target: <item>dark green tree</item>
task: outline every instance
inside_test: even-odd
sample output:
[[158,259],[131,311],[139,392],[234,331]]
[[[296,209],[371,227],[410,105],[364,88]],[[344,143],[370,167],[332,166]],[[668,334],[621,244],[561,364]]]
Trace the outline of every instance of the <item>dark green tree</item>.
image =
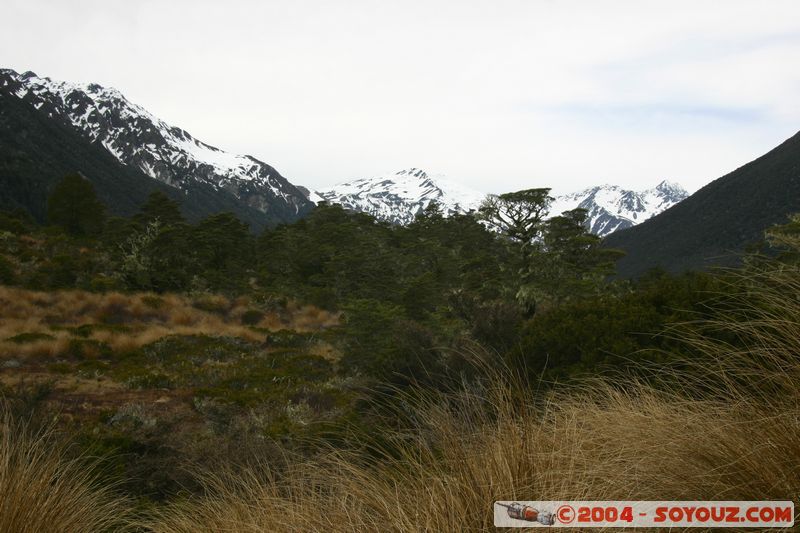
[[341,361],[342,367],[347,371],[375,377],[383,381],[395,384],[407,384],[411,382],[422,382],[441,372],[440,363],[436,348],[437,343],[433,334],[425,325],[405,318],[402,309],[389,303],[372,300],[353,300],[343,308],[345,323],[342,340],[343,356]]
[[543,225],[553,198],[549,196],[550,188],[537,188],[502,194],[498,196],[490,195],[485,199],[478,211],[479,217],[497,231],[518,245],[521,259],[523,264],[527,264],[527,260],[541,237],[543,230]]
[[399,261],[394,228],[365,214],[348,212],[338,205],[319,205],[308,217],[294,224],[266,231],[259,239],[258,250],[261,283],[273,289],[299,294],[316,304],[328,308],[336,307],[347,299],[356,298],[397,301],[400,279],[397,272]]
[[588,212],[584,209],[574,209],[545,221],[541,245],[530,259],[521,291],[529,299],[541,302],[548,301],[553,304],[559,304],[568,299],[596,293],[604,284],[607,277],[614,273],[614,264],[623,255],[621,251],[602,247],[600,238],[588,231],[586,223]]
[[165,226],[158,219],[154,219],[144,226],[135,228],[124,242],[119,245],[120,259],[118,270],[121,274],[128,288],[138,290],[149,290],[157,292],[188,290],[192,273],[198,268],[188,241],[189,227],[183,224]]
[[157,219],[164,226],[174,225],[184,223],[185,221],[180,211],[178,203],[172,199],[163,192],[159,190],[155,190],[149,196],[146,202],[141,208],[140,213],[133,218],[140,224],[145,225]]
[[505,238],[511,244],[516,256],[514,291],[519,304],[526,313],[531,314],[535,311],[536,303],[533,291],[524,289],[530,278],[531,258],[541,250],[546,218],[553,198],[549,194],[550,188],[535,188],[497,195],[491,195],[486,198],[478,210],[478,217]]
[[494,299],[502,294],[507,281],[503,265],[509,258],[506,247],[496,234],[490,231],[471,214],[453,214],[445,218],[439,210],[430,208],[416,217],[415,221],[406,227],[397,229],[400,251],[398,257],[402,287],[404,291],[402,303],[412,317],[418,319],[437,308],[450,307],[463,319],[470,321],[474,318],[472,311],[476,300]]
[[708,304],[711,297],[718,299],[735,287],[729,281],[706,273],[688,273],[678,276],[653,271],[624,290],[609,291],[579,299],[567,300],[561,305],[538,314],[521,328],[520,340],[509,354],[512,358],[511,364],[526,368],[532,378],[541,379],[542,372],[546,370],[549,378],[559,381],[566,376],[597,372],[602,370],[626,368],[633,371],[652,370],[640,365],[641,361],[662,362],[672,359],[692,358],[699,355],[673,334],[664,334],[665,325],[712,318],[713,311]]
[[70,234],[77,236],[98,235],[102,230],[105,219],[105,208],[99,200],[91,183],[80,175],[76,173],[65,176],[56,186],[48,199],[47,212],[48,223],[62,227]]
[[247,225],[231,213],[220,213],[205,218],[192,228],[189,243],[191,247],[192,267],[207,284],[209,289],[235,290],[246,286],[252,267],[254,240]]

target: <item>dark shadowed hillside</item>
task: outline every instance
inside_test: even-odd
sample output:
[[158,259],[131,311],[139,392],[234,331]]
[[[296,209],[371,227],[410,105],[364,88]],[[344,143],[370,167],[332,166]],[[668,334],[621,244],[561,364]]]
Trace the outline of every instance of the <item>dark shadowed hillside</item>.
[[44,201],[53,182],[72,172],[80,172],[93,182],[101,199],[116,214],[131,215],[154,188],[161,189],[181,203],[186,216],[192,221],[222,211],[232,212],[255,228],[295,221],[314,206],[272,167],[251,157],[229,154],[195,139],[183,130],[170,126],[129,101],[118,91],[93,84],[83,86],[41,78],[30,72],[21,75],[9,69],[0,69],[0,208],[24,207],[40,219],[43,215]]
[[187,194],[147,176],[135,169],[120,163],[103,148],[90,142],[69,127],[24,103],[0,87],[0,206],[4,209],[22,208],[28,210],[39,220],[43,220],[47,197],[55,183],[69,173],[78,171],[92,181],[100,198],[115,215],[130,215],[136,212],[153,190],[159,189],[179,201],[186,216],[192,221],[214,212],[231,211],[255,227],[263,227],[266,221],[263,213],[244,207],[233,196],[210,188],[197,187]]
[[735,265],[739,260],[739,254],[747,244],[761,240],[765,229],[771,225],[785,222],[789,214],[800,211],[800,132],[765,155],[714,181],[680,203],[642,224],[610,235],[605,241],[608,246],[624,249],[628,255],[618,262],[618,272],[625,277],[636,277],[652,267],[660,267],[674,272],[718,266]]

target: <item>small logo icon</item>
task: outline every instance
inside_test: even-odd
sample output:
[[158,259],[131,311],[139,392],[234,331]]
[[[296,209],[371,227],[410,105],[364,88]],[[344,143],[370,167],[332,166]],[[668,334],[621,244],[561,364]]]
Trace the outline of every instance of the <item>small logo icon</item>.
[[555,518],[552,512],[546,511],[541,511],[532,507],[516,502],[509,504],[498,503],[496,504],[505,508],[507,513],[510,518],[529,522],[537,522],[543,525],[553,525],[555,522]]

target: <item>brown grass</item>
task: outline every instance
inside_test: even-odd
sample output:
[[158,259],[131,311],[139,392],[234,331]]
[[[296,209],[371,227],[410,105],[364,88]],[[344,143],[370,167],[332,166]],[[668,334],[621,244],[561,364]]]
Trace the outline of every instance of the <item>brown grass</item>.
[[134,523],[129,503],[112,492],[110,488],[100,486],[97,481],[97,463],[87,458],[67,459],[66,449],[50,431],[33,432],[25,424],[14,421],[3,408],[0,412],[0,532],[35,533],[46,531],[94,532],[134,530],[130,526]]
[[[800,289],[800,269],[784,267],[753,272],[736,281],[741,291],[721,319],[682,330],[705,362],[682,374],[667,369],[655,381],[674,384],[670,391],[626,376],[583,383],[579,389],[562,390],[539,401],[507,371],[493,371],[486,385],[447,395],[428,395],[417,405],[414,431],[386,433],[386,446],[371,453],[331,451],[320,459],[291,466],[288,475],[272,476],[268,467],[245,474],[207,473],[207,496],[173,504],[150,525],[155,532],[239,531],[471,531],[492,529],[492,501],[513,499],[662,500],[796,500],[800,490]],[[722,330],[737,337],[736,345],[709,336]]]
[[208,497],[186,504],[174,504],[152,529],[162,532],[221,531],[471,531],[492,529],[492,501],[519,499],[739,500],[792,499],[798,492],[800,430],[787,426],[796,414],[785,410],[775,413],[758,406],[681,399],[644,390],[625,395],[613,387],[597,387],[587,396],[550,402],[543,412],[518,403],[520,392],[496,387],[489,395],[506,396],[487,413],[484,398],[465,395],[446,405],[427,404],[417,435],[392,435],[390,439],[401,451],[399,457],[386,453],[371,461],[359,454],[337,452],[308,464],[299,464],[279,479],[271,478],[268,470],[246,476],[219,474],[206,477]]
[[[74,336],[62,328],[93,324],[122,325],[125,329],[94,329],[88,338],[106,343],[114,350],[129,350],[152,342],[168,335],[189,335],[196,334],[234,336],[256,341],[264,339],[263,333],[242,324],[242,314],[257,306],[246,298],[231,300],[219,295],[201,295],[194,298],[172,294],[167,295],[106,293],[102,294],[77,291],[39,292],[0,286],[0,359],[13,357],[24,360],[30,358],[50,358],[63,354]],[[267,312],[254,327],[269,330],[292,329],[298,331],[311,331],[338,325],[339,315],[316,308],[289,303],[283,312]],[[49,335],[53,338],[19,343],[7,340],[22,333],[39,333]]]

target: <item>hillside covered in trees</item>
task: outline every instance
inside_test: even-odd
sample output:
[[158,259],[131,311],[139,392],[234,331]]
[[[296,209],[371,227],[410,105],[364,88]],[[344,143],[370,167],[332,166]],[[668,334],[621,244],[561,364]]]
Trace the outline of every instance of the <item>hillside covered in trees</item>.
[[[388,225],[362,213],[347,212],[340,207],[323,204],[302,221],[253,234],[244,223],[231,214],[216,214],[192,224],[185,220],[176,202],[161,192],[153,192],[132,218],[110,217],[87,180],[71,174],[58,185],[48,201],[47,226],[42,227],[20,212],[3,215],[5,237],[0,263],[4,283],[26,289],[165,294],[220,294],[228,298],[247,297],[270,302],[296,301],[344,316],[345,329],[357,332],[342,356],[353,368],[385,378],[421,379],[435,368],[444,371],[447,350],[475,342],[503,356],[529,336],[525,331],[554,315],[577,312],[587,305],[600,309],[638,298],[647,290],[664,291],[665,302],[658,312],[684,307],[686,288],[710,283],[708,275],[690,274],[677,278],[654,274],[635,286],[627,282],[607,282],[621,253],[601,247],[601,240],[584,229],[585,211],[575,210],[548,219],[548,190],[537,189],[490,197],[477,214],[444,217],[434,205],[407,226]],[[656,315],[646,329],[657,329],[661,315]],[[526,366],[543,367],[543,362],[526,361]],[[558,322],[569,324],[566,314]],[[615,321],[625,314],[615,312]]]
[[608,246],[624,250],[627,255],[618,262],[619,274],[626,277],[640,276],[649,269],[657,267],[673,272],[739,265],[747,248],[760,245],[765,230],[774,225],[787,223],[792,214],[800,211],[800,132],[766,154],[705,186],[685,200],[642,224],[608,236],[606,242]]

